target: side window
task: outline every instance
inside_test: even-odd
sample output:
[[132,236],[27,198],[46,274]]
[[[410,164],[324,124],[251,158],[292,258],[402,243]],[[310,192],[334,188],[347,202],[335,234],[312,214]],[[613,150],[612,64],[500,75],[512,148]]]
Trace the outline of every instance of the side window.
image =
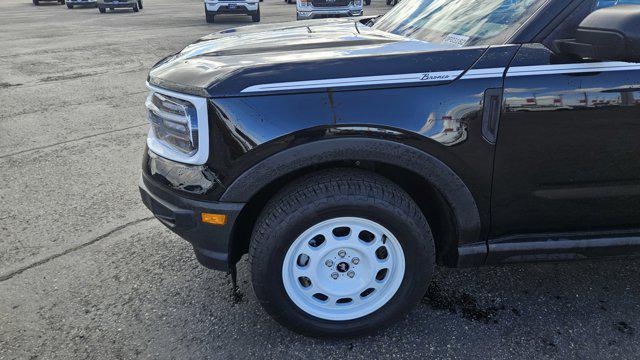
[[[594,0],[588,0],[590,1],[585,1],[574,11],[552,32],[549,35],[542,43],[557,54],[558,50],[554,44],[554,40],[561,39],[571,38],[575,30],[578,26],[594,9]],[[596,3],[601,1],[595,1]]]
[[549,35],[544,41],[543,44],[556,53],[558,50],[553,42],[558,39],[563,39],[572,38],[575,30],[582,21],[590,14],[594,11],[600,9],[620,5],[640,5],[640,0],[586,0],[552,32]]

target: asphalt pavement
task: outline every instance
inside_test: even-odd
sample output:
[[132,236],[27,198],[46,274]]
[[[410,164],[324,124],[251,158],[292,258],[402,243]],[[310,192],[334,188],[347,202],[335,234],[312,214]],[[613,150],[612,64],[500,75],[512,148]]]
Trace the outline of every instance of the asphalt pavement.
[[[544,264],[530,264],[472,269],[438,269],[434,282],[420,305],[404,320],[373,336],[354,339],[321,340],[302,337],[279,326],[261,310],[251,288],[246,258],[239,265],[240,299],[233,299],[228,275],[203,269],[196,261],[189,245],[154,220],[140,201],[137,186],[147,127],[144,107],[146,74],[153,63],[204,35],[230,27],[252,25],[249,16],[219,16],[214,24],[206,24],[201,0],[145,0],[143,10],[138,13],[123,10],[100,15],[95,8],[69,10],[53,3],[36,7],[28,0],[1,0],[0,5],[0,359],[263,358],[375,359],[380,358],[593,358],[637,358],[640,351],[640,259]],[[265,0],[261,5],[263,24],[295,20],[295,7],[280,0]],[[380,0],[365,8],[365,14],[381,14],[391,9]]]

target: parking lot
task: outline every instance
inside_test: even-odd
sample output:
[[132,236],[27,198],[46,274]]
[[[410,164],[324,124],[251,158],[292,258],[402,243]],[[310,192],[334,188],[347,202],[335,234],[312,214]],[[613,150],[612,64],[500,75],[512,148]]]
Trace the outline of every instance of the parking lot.
[[[546,264],[532,264],[474,269],[438,269],[435,280],[421,304],[404,320],[375,335],[361,338],[323,340],[302,337],[279,326],[262,311],[253,293],[245,259],[239,264],[240,298],[232,296],[229,276],[205,269],[196,262],[190,246],[153,219],[140,200],[137,187],[147,128],[144,105],[146,73],[156,61],[210,32],[253,24],[248,16],[218,16],[215,24],[205,24],[202,0],[146,0],[140,13],[123,10],[101,14],[94,8],[69,10],[52,2],[35,8],[29,0],[2,0],[0,8],[0,359],[105,358],[339,358],[344,360],[355,358],[637,358],[640,348],[640,259]],[[295,20],[295,7],[280,0],[265,0],[261,5],[262,24]],[[381,14],[391,9],[380,0],[365,8],[365,15]]]

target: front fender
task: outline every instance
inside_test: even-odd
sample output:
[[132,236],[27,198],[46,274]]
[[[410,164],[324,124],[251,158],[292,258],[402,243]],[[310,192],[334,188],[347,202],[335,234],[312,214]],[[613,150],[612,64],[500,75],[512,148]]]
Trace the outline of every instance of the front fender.
[[278,179],[288,174],[311,166],[340,161],[351,160],[372,161],[400,167],[419,175],[435,189],[449,204],[453,215],[459,244],[474,243],[480,240],[482,224],[478,207],[470,190],[454,171],[435,157],[418,149],[397,142],[381,139],[344,137],[316,141],[289,148],[273,155],[254,165],[233,181],[222,195],[219,201],[245,203],[250,201],[259,191]]

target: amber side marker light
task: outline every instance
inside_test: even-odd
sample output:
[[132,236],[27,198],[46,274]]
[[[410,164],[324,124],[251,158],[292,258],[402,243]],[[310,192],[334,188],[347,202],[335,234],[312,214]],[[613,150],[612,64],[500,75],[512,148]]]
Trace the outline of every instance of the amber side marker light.
[[227,216],[223,214],[219,214],[201,213],[201,220],[202,222],[220,226],[225,225],[227,220]]

